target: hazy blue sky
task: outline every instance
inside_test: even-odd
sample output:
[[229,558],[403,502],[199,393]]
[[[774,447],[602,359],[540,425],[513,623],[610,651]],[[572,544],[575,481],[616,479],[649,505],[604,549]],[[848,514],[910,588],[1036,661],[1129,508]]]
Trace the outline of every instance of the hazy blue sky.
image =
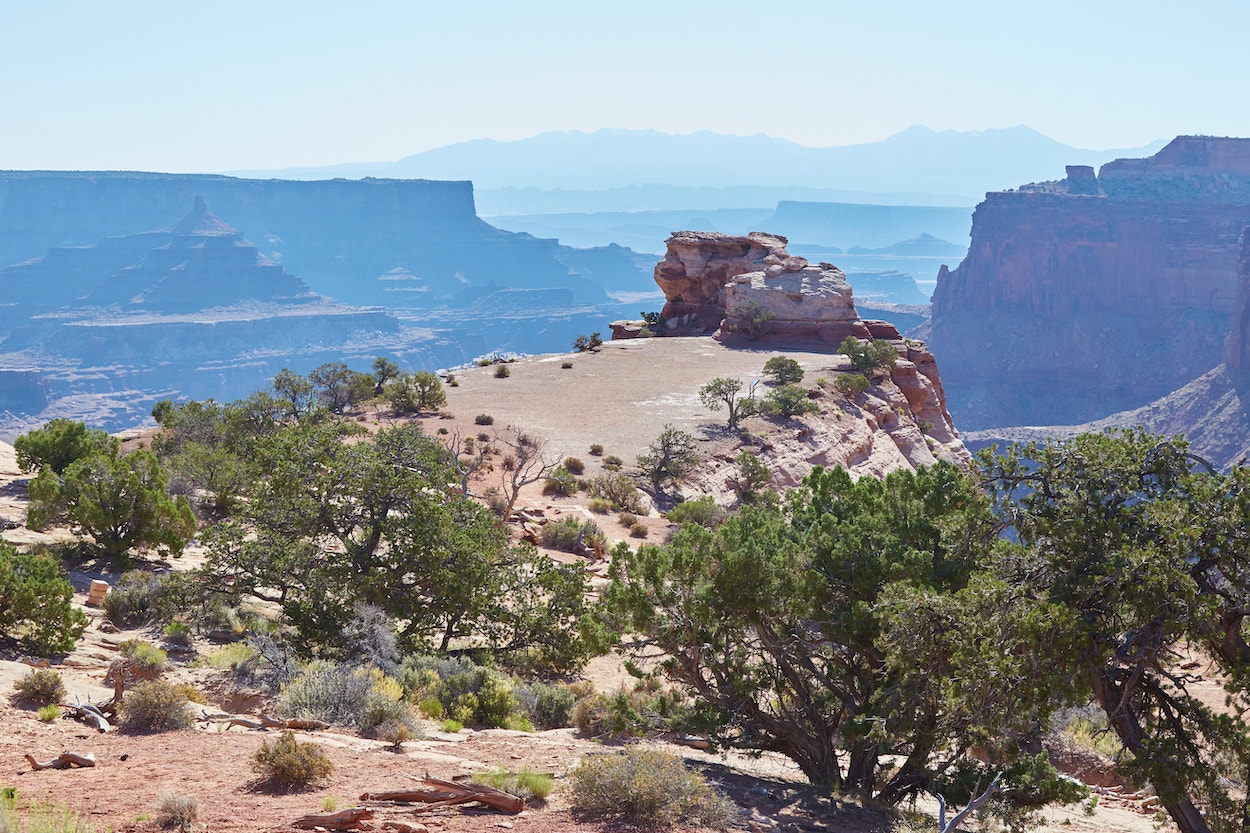
[[1074,147],[1129,147],[1181,133],[1249,136],[1250,2],[1187,2],[857,0],[773,0],[765,2],[548,1],[337,2],[266,0],[208,2],[101,0],[5,0],[0,5],[0,168],[113,169],[204,171],[388,160],[471,137],[515,139],[550,130],[614,127],[774,135],[817,147],[877,140],[913,124],[966,131],[1024,123]]

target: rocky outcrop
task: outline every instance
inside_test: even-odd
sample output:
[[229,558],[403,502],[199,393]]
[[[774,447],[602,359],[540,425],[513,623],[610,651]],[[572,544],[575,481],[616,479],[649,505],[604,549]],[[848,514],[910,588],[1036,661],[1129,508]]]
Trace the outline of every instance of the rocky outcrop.
[[1250,219],[1250,140],[1180,137],[1151,158],[1108,162],[1095,177],[1088,167],[1072,166],[1066,179],[988,195],[975,211],[970,252],[958,268],[940,272],[927,341],[942,358],[943,376],[956,418],[964,428],[1078,423],[1142,405],[1175,390],[1219,363],[1238,295],[1236,238]]
[[1240,286],[1239,298],[1233,315],[1229,334],[1226,340],[1223,355],[1224,363],[1234,370],[1250,372],[1250,227],[1243,229],[1240,241],[1240,255],[1237,272]]
[[[756,232],[742,238],[708,232],[682,231],[670,236],[666,256],[655,268],[655,280],[668,299],[663,311],[666,335],[714,335],[724,346],[806,350],[830,355],[832,373],[853,373],[849,358],[834,351],[847,336],[889,342],[898,353],[898,360],[888,373],[876,372],[868,389],[848,402],[853,420],[811,418],[823,426],[803,431],[774,450],[784,474],[780,485],[794,485],[814,465],[842,465],[857,474],[880,475],[897,467],[927,465],[942,459],[966,465],[970,458],[946,408],[946,397],[933,353],[921,342],[902,338],[894,323],[861,319],[842,271],[830,263],[811,264],[786,252],[786,238]],[[639,338],[642,322],[617,321],[612,324],[613,339]],[[817,386],[808,393],[818,398],[828,394]],[[716,482],[702,484],[716,491]]]

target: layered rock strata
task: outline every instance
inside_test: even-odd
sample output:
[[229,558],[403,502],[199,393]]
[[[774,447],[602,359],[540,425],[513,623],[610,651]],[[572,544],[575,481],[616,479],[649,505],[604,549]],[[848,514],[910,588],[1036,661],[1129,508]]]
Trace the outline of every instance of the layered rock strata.
[[988,195],[974,212],[971,249],[957,269],[940,271],[927,340],[943,359],[943,378],[962,427],[1073,424],[1143,405],[1178,388],[1219,364],[1238,295],[1238,235],[1250,219],[1250,140],[1180,137],[1149,159],[1119,160],[1104,165],[1096,176],[1089,167],[1071,166],[1066,179]]

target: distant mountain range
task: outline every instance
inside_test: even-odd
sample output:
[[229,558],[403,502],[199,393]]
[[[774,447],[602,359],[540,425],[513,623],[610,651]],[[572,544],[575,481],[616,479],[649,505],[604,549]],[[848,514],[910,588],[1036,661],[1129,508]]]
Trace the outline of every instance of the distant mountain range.
[[1098,165],[1119,157],[1151,155],[1166,143],[1162,140],[1137,148],[1096,151],[1072,148],[1024,126],[964,132],[912,127],[878,142],[815,149],[765,135],[735,136],[702,131],[682,136],[650,130],[603,129],[592,132],[551,132],[516,141],[480,139],[437,148],[392,162],[338,164],[324,167],[231,172],[239,176],[288,179],[381,178],[472,180],[478,189],[517,188],[605,190],[652,184],[699,188],[741,186],[804,187],[881,194],[926,194],[976,202],[988,191],[1010,188],[1020,183],[1062,178],[1065,164]]

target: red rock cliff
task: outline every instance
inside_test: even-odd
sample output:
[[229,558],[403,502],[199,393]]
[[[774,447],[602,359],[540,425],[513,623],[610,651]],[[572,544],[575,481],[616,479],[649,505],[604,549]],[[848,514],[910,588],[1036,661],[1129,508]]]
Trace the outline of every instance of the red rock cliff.
[[1067,179],[989,195],[974,213],[970,252],[957,269],[941,271],[935,293],[929,342],[941,359],[952,412],[964,428],[1081,422],[1140,405],[1177,388],[1218,364],[1237,298],[1238,235],[1250,219],[1250,140],[1180,137],[1149,159],[1120,160],[1104,165],[1095,179],[1088,168],[1069,168]]

